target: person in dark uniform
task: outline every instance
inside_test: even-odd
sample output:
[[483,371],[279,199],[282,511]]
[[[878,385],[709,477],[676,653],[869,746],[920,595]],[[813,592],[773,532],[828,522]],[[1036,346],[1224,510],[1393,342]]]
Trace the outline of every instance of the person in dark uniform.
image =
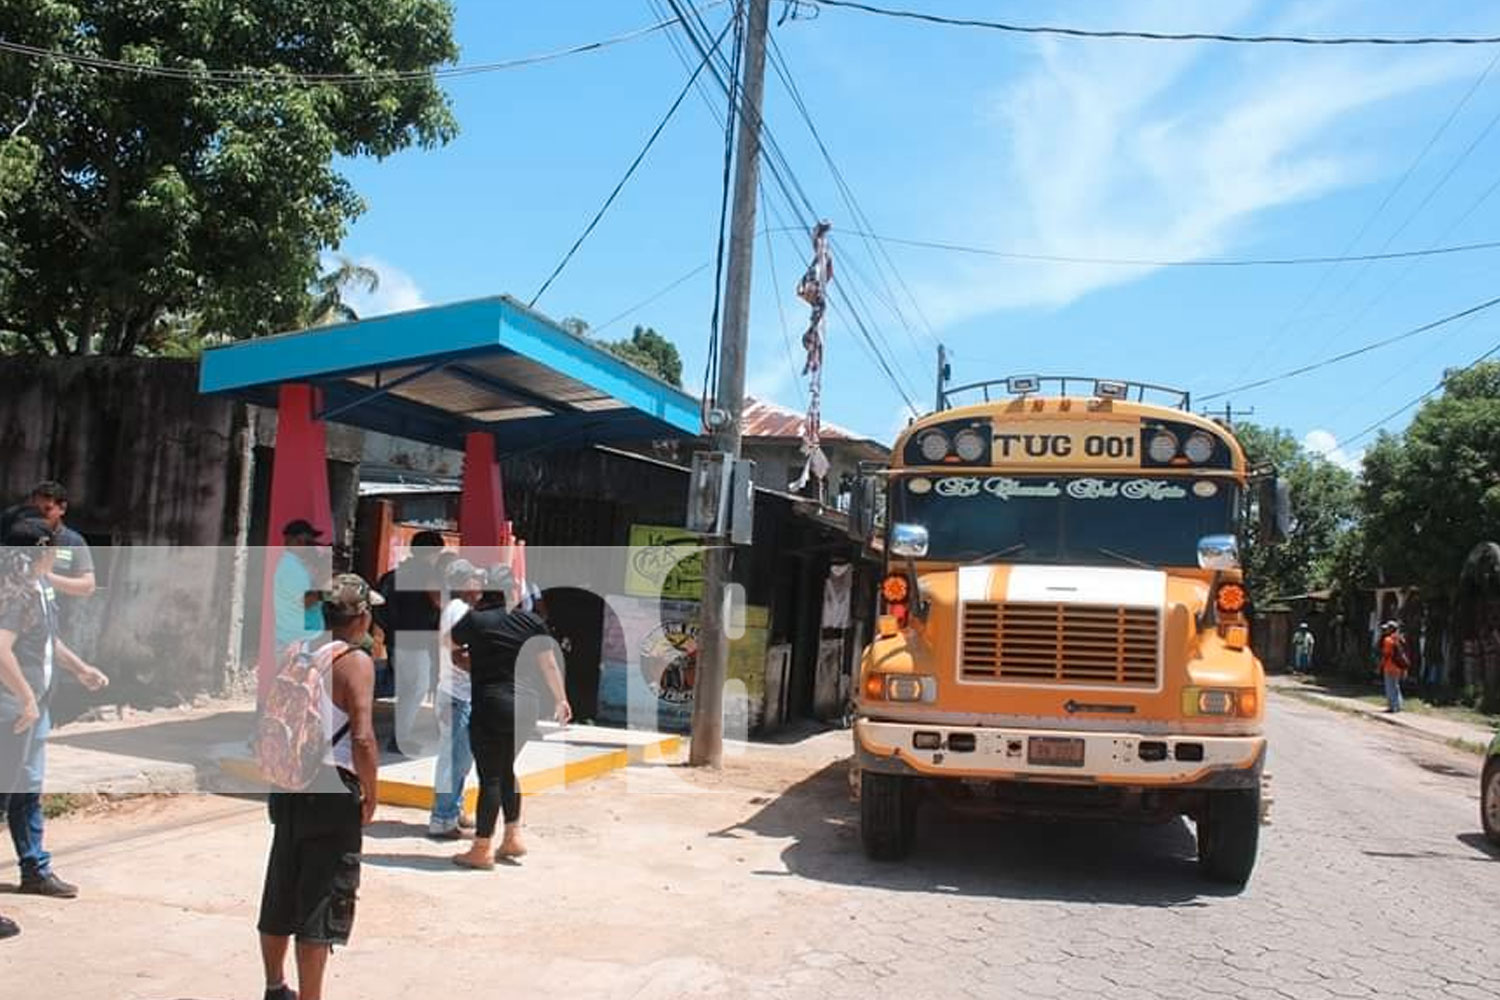
[[[469,850],[452,858],[459,867],[492,870],[498,858],[515,859],[527,853],[520,836],[521,797],[515,766],[518,753],[535,732],[542,697],[532,676],[538,672],[554,703],[552,718],[564,725],[572,719],[555,645],[543,617],[530,610],[507,611],[505,594],[512,584],[510,571],[496,566],[486,573],[483,595],[472,610],[452,628],[452,642],[467,649],[472,687],[470,739],[479,779],[476,837]],[[504,834],[498,849],[492,855],[494,833],[501,814],[504,818]]]

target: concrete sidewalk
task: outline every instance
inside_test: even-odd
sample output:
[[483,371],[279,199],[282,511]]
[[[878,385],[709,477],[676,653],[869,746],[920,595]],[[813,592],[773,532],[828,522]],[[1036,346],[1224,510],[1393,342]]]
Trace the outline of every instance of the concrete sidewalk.
[[1385,708],[1361,699],[1334,693],[1316,682],[1285,675],[1274,675],[1267,678],[1268,687],[1273,691],[1407,730],[1415,735],[1432,741],[1466,749],[1478,753],[1484,753],[1496,734],[1495,728],[1446,717],[1438,714],[1409,709],[1390,714]]
[[[77,722],[54,729],[48,743],[47,792],[114,796],[163,793],[251,794],[265,792],[247,743],[255,725],[253,701],[213,701],[197,707],[134,713],[111,721]],[[522,750],[517,767],[524,792],[532,793],[586,781],[633,764],[674,760],[681,751],[681,738],[668,734],[587,726],[556,727],[544,724],[539,738]],[[379,791],[381,803],[422,808],[431,807],[435,757],[430,755],[412,758],[382,757]],[[378,705],[376,723],[383,744],[390,727],[388,705]],[[436,732],[430,709],[425,709],[418,728]],[[471,807],[476,793],[471,784],[467,797]]]

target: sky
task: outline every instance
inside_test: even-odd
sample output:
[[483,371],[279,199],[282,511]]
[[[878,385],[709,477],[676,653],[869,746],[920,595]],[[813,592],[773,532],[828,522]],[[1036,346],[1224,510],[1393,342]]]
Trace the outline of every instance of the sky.
[[[1045,38],[917,23],[828,8],[777,24],[785,5],[775,0],[771,35],[869,230],[855,217],[777,73],[768,71],[765,121],[808,199],[833,226],[836,284],[823,375],[823,418],[885,442],[934,399],[937,343],[947,346],[956,384],[1020,374],[1075,374],[1179,386],[1200,398],[1394,336],[1500,295],[1500,250],[1364,263],[1236,267],[1030,261],[875,242],[858,233],[1035,255],[1163,261],[1284,258],[1419,250],[1500,239],[1500,47],[1316,47]],[[381,288],[351,300],[363,316],[504,293],[529,301],[598,209],[685,84],[690,70],[664,30],[597,51],[446,83],[462,132],[449,146],[342,164],[369,205],[338,251],[379,270]],[[554,318],[581,317],[608,339],[648,324],[680,346],[688,389],[700,392],[709,338],[723,164],[722,95],[690,93],[598,227],[535,307]],[[1311,372],[1202,403],[1282,428],[1339,463],[1355,466],[1375,424],[1397,432],[1414,410],[1381,420],[1500,343],[1500,307]],[[1028,2],[1006,0],[891,0],[891,5],[971,17],[1094,28],[1308,34],[1500,34],[1500,6],[1447,0],[1418,4],[1359,0]],[[751,313],[748,392],[799,409],[807,401],[799,349],[809,310],[795,290],[812,248],[772,179],[764,174]],[[659,0],[456,0],[462,64],[501,61],[619,35],[663,19]],[[730,9],[718,3],[703,14],[716,33]],[[851,300],[875,347],[861,339],[842,298]],[[875,362],[878,351],[901,388]]]

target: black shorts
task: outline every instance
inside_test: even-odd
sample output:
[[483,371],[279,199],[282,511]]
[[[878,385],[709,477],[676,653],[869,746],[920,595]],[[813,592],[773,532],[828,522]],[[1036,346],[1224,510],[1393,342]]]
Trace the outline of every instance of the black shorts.
[[[346,945],[352,928],[359,882],[362,833],[360,800],[357,791],[342,793],[272,793],[269,804],[274,831],[257,930],[273,936],[295,936],[299,942]],[[347,775],[346,786],[354,779]]]

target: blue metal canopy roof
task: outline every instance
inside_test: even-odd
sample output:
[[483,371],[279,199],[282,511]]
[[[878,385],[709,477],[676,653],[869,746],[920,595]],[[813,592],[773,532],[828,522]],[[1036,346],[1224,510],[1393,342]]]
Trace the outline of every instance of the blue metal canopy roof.
[[558,325],[505,295],[435,307],[242,342],[204,352],[200,372],[200,391],[275,407],[280,383],[310,383],[323,390],[322,419],[461,450],[467,432],[490,431],[502,451],[694,435],[700,432],[699,401]]

